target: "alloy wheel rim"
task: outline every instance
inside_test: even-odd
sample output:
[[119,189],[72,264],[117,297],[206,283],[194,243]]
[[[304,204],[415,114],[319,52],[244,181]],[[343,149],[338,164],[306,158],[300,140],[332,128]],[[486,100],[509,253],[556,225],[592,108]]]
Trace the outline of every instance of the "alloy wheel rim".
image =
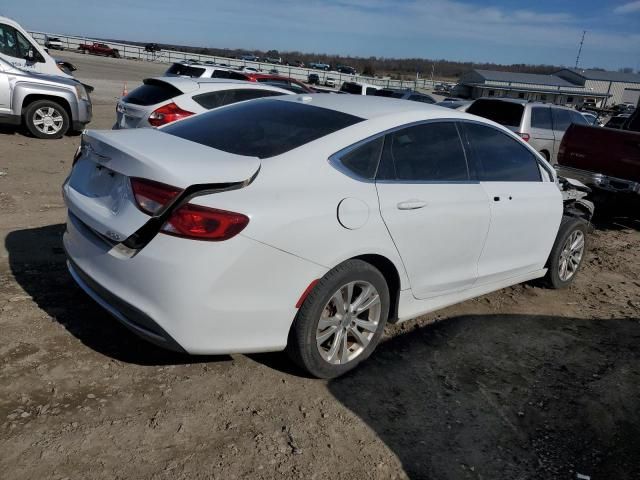
[[33,123],[36,129],[42,133],[47,135],[51,135],[59,133],[63,126],[64,121],[61,113],[52,107],[45,107],[35,110],[33,117]]
[[584,253],[585,243],[584,235],[582,231],[576,230],[568,237],[563,246],[558,267],[559,278],[563,281],[567,281],[573,277],[577,271],[579,267]]
[[364,281],[354,281],[341,286],[330,298],[323,309],[318,324],[316,332],[316,342],[318,350],[323,359],[331,364],[342,365],[352,361],[360,355],[371,342],[378,328],[380,322],[381,310],[380,296],[377,290],[371,283]]

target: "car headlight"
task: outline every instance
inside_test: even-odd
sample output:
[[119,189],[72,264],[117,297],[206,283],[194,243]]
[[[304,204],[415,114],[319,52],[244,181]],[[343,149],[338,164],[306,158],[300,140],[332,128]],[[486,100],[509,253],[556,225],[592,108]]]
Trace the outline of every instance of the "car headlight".
[[77,84],[75,87],[76,92],[78,97],[82,100],[86,101],[89,99],[88,94],[85,88],[82,84]]

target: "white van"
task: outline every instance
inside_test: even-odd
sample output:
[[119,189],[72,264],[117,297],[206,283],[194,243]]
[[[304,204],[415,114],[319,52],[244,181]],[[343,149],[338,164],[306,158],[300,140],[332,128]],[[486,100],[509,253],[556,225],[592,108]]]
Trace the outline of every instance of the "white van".
[[8,18],[0,16],[0,58],[4,60],[15,67],[25,71],[59,76],[73,78],[73,76],[66,73],[60,69],[53,58],[48,54],[46,50],[35,41],[28,32],[21,27],[18,23]]

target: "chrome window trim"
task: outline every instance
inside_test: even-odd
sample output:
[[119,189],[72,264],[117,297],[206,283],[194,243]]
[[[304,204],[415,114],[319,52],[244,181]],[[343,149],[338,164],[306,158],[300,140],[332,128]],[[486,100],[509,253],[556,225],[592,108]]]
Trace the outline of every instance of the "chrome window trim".
[[491,128],[501,133],[511,137],[524,145],[527,150],[531,153],[538,164],[538,166],[543,168],[547,172],[551,179],[550,181],[544,179],[541,174],[539,182],[522,182],[525,183],[555,183],[556,176],[554,170],[551,168],[547,167],[539,152],[532,148],[529,144],[525,142],[513,132],[507,129],[506,131],[491,124],[471,119],[459,119],[459,123],[468,123],[479,124],[486,127]]
[[[328,161],[334,168],[352,179],[365,183],[387,183],[410,184],[478,184],[479,180],[471,178],[471,173],[466,149],[459,129],[457,123],[461,119],[448,117],[433,119],[421,120],[394,127],[370,136],[338,151],[328,157]],[[397,131],[429,123],[454,123],[465,157],[469,180],[459,181],[439,181],[399,180],[377,179],[377,176],[384,149],[384,142],[379,152],[378,161],[373,179],[365,178],[348,169],[341,161],[342,157],[363,145],[367,143],[388,135]]]

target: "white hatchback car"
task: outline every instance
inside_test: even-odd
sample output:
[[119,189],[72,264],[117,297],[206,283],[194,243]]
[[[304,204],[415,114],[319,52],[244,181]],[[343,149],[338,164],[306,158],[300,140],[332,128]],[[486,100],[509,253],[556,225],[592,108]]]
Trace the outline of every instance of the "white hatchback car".
[[288,350],[292,358],[315,376],[332,377],[346,372],[372,354],[387,321],[403,321],[464,300],[544,275],[553,287],[567,286],[574,278],[584,256],[588,212],[578,202],[563,210],[563,195],[550,165],[512,132],[490,121],[434,105],[370,96],[315,95],[261,99],[223,107],[158,129],[86,132],[63,190],[69,213],[64,241],[71,275],[89,295],[137,334],[161,346],[198,355]]
[[232,80],[168,77],[145,79],[142,85],[133,90],[116,104],[116,121],[112,128],[116,129],[159,127],[187,117],[226,105],[258,98],[292,94],[292,92],[275,86],[244,81]]

